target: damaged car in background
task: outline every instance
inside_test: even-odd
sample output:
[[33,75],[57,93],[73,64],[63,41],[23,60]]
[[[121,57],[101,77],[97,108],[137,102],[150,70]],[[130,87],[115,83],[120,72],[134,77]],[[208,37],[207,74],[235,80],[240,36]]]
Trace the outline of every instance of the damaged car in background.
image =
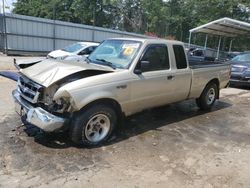
[[121,120],[123,116],[128,116],[146,109],[164,105],[171,103],[189,99],[196,99],[197,104],[200,109],[207,110],[211,109],[217,98],[219,98],[219,90],[227,86],[229,81],[230,73],[230,65],[217,63],[208,63],[205,65],[189,65],[182,42],[157,39],[118,38],[105,40],[86,60],[86,63],[73,63],[47,59],[33,64],[20,69],[21,76],[18,81],[17,87],[12,94],[14,98],[16,111],[25,121],[34,125],[46,132],[64,131],[68,131],[72,141],[78,144],[91,145],[103,144],[110,136]]
[[47,56],[48,57],[35,57],[24,59],[19,60],[17,61],[14,57],[14,64],[17,69],[22,69],[35,64],[41,62],[46,59],[51,59],[65,61],[69,61],[73,63],[76,62],[85,62],[86,57],[87,57],[96,49],[99,44],[100,43],[92,42],[78,42],[73,44],[72,44],[61,49],[50,52]]
[[84,59],[90,55],[96,48],[99,44],[100,43],[92,42],[78,42],[73,44],[72,44],[61,49],[50,52],[47,56],[47,58],[55,59],[59,60],[72,61],[72,60],[76,61],[80,61],[83,59]]

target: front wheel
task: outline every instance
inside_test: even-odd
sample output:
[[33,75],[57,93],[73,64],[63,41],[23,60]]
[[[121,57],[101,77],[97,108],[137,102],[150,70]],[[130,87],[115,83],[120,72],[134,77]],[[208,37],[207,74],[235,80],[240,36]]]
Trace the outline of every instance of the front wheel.
[[207,85],[203,91],[200,97],[196,99],[197,106],[201,109],[204,110],[210,110],[212,107],[217,98],[218,98],[219,92],[218,86],[215,83],[211,83]]
[[103,105],[94,105],[83,111],[77,113],[73,119],[70,130],[70,136],[72,141],[77,144],[81,144],[89,146],[98,145],[102,144],[103,143],[110,137],[117,122],[117,116],[115,112],[111,107]]

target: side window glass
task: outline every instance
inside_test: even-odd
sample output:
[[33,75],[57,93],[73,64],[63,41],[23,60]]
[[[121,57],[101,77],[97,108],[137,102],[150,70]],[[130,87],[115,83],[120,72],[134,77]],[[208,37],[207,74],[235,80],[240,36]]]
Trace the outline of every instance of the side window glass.
[[201,50],[197,50],[194,52],[194,56],[203,56],[203,51]]
[[178,69],[183,69],[187,68],[187,63],[185,54],[183,46],[179,45],[173,45],[174,52],[176,63],[177,70]]
[[89,47],[85,49],[85,55],[89,55],[90,53],[90,48]]
[[169,69],[169,59],[167,46],[163,45],[152,45],[148,47],[141,60],[142,61],[148,61],[149,63],[149,65],[146,71],[145,69],[144,72],[151,71],[164,70]]
[[92,51],[92,47],[87,47],[89,48],[86,48],[79,53],[78,55],[90,55],[88,54],[92,53],[93,49]]
[[87,53],[87,49],[86,49],[82,50],[82,51],[77,54],[79,55],[86,55]]
[[89,53],[87,54],[91,54],[94,50],[94,48],[92,47],[87,48],[89,49]]

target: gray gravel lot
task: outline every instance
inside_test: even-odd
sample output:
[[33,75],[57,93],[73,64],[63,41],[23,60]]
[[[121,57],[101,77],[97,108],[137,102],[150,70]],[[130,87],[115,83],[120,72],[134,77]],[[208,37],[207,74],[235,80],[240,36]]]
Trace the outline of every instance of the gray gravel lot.
[[0,156],[0,187],[110,187],[207,187],[250,187],[250,105],[250,90],[231,88],[222,90],[221,97],[212,111],[206,113],[198,110],[195,104],[192,100],[145,111],[128,118],[122,127],[118,129],[114,136],[105,146],[93,148],[80,148],[73,145],[67,138],[67,134],[45,134],[30,126],[23,126],[18,116],[14,111],[14,106],[11,96],[11,91],[15,88],[16,83],[5,78],[0,78]]

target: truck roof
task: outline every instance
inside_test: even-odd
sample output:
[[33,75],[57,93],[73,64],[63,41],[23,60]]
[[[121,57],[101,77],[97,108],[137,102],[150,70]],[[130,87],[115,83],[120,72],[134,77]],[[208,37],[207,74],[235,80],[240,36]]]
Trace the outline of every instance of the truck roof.
[[169,40],[158,38],[112,38],[110,39],[119,40],[130,40],[139,41],[145,43],[143,42],[155,43],[166,42],[172,44],[178,44],[183,45],[184,43],[180,41],[174,40]]

